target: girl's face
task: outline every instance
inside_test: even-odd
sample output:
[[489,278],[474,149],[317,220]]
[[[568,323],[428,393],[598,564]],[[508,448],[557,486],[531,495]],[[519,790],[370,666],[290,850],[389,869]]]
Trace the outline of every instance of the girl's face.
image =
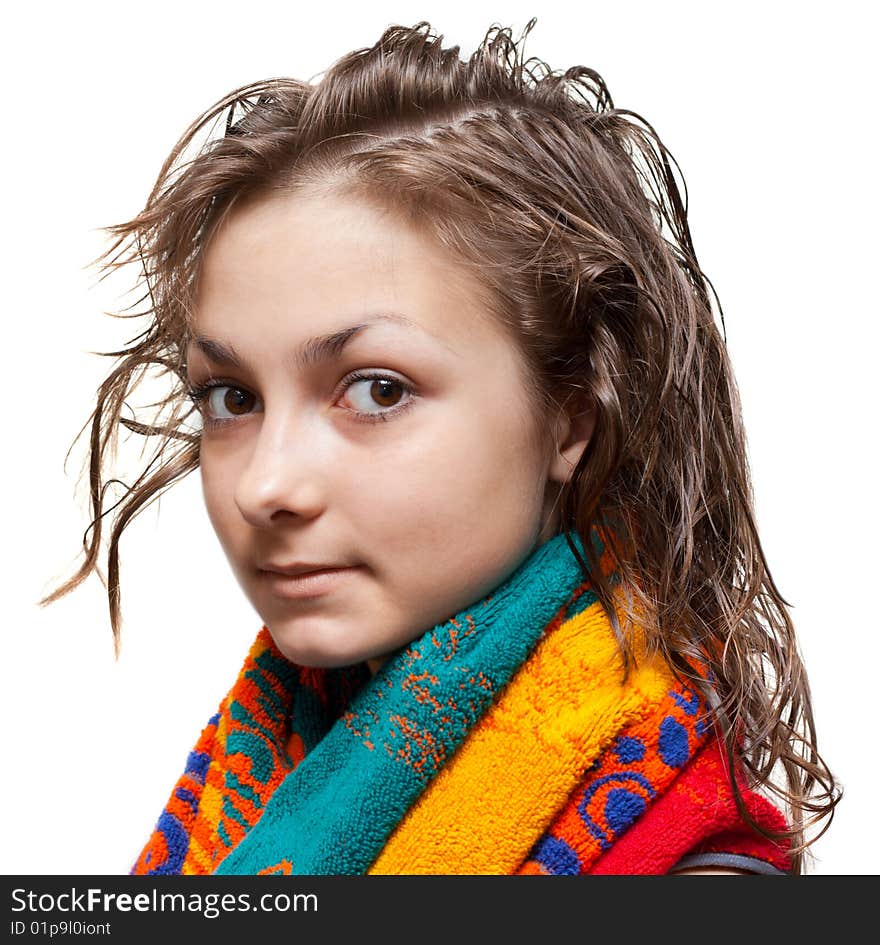
[[[518,349],[481,302],[481,287],[441,248],[391,214],[345,196],[313,193],[253,201],[236,207],[206,248],[187,357],[189,377],[205,417],[199,465],[208,514],[238,580],[284,656],[304,666],[340,666],[367,660],[374,673],[385,657],[491,591],[558,528],[553,520],[554,479],[561,479],[577,456],[560,457],[526,400],[525,367]],[[292,574],[301,569],[335,569],[309,578]]]

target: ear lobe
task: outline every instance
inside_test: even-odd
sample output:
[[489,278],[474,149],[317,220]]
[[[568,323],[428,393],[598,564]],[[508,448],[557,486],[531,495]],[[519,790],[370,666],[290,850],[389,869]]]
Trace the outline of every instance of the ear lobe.
[[577,413],[571,415],[564,411],[559,414],[557,421],[557,432],[554,453],[548,471],[548,479],[560,483],[568,481],[591,438],[595,429],[597,413],[595,406],[588,406]]

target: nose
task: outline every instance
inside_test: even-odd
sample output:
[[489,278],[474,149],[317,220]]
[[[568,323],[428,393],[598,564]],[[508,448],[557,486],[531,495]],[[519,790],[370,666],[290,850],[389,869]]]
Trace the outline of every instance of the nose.
[[267,415],[252,443],[251,451],[235,485],[235,502],[245,520],[255,528],[269,528],[281,518],[291,516],[314,518],[323,511],[326,501],[326,478],[319,468],[318,458],[320,451],[304,424],[295,424],[283,419],[270,422]]

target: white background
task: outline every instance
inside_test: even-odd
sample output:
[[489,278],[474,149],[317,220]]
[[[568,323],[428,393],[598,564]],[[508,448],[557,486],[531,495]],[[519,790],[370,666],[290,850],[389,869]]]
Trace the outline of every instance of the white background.
[[7,11],[2,69],[3,299],[5,430],[2,468],[4,509],[2,709],[4,761],[0,873],[124,874],[139,853],[200,731],[230,684],[260,623],[232,578],[202,509],[198,472],[176,487],[125,533],[121,548],[125,628],[121,658],[114,662],[104,591],[96,579],[44,611],[34,602],[72,567],[88,517],[83,490],[75,491],[81,449],[63,471],[65,452],[93,406],[96,388],[111,363],[88,352],[120,348],[136,330],[101,313],[132,301],[87,267],[107,244],[99,227],[129,219],[141,209],[168,150],[195,115],[231,89],[270,76],[312,77],[350,49],[371,45],[387,25],[427,20],[468,55],[494,21],[520,31],[533,14],[539,17],[526,49],[558,68],[584,63],[604,75],[616,105],[643,114],[679,161],[689,188],[691,228],[699,260],[719,293],[743,401],[761,536],[773,576],[792,609],[813,689],[820,747],[846,791],[831,829],[815,846],[817,874],[876,873],[874,682],[878,662],[876,449],[877,301],[876,85],[868,4],[644,2],[383,2],[344,4],[188,2],[58,4]]

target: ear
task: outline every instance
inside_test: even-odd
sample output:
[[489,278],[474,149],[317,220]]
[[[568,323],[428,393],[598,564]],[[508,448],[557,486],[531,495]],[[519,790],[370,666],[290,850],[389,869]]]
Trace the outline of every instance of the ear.
[[595,430],[597,411],[594,403],[581,401],[570,410],[561,410],[557,417],[554,450],[548,471],[548,480],[560,483],[567,482],[591,438]]

